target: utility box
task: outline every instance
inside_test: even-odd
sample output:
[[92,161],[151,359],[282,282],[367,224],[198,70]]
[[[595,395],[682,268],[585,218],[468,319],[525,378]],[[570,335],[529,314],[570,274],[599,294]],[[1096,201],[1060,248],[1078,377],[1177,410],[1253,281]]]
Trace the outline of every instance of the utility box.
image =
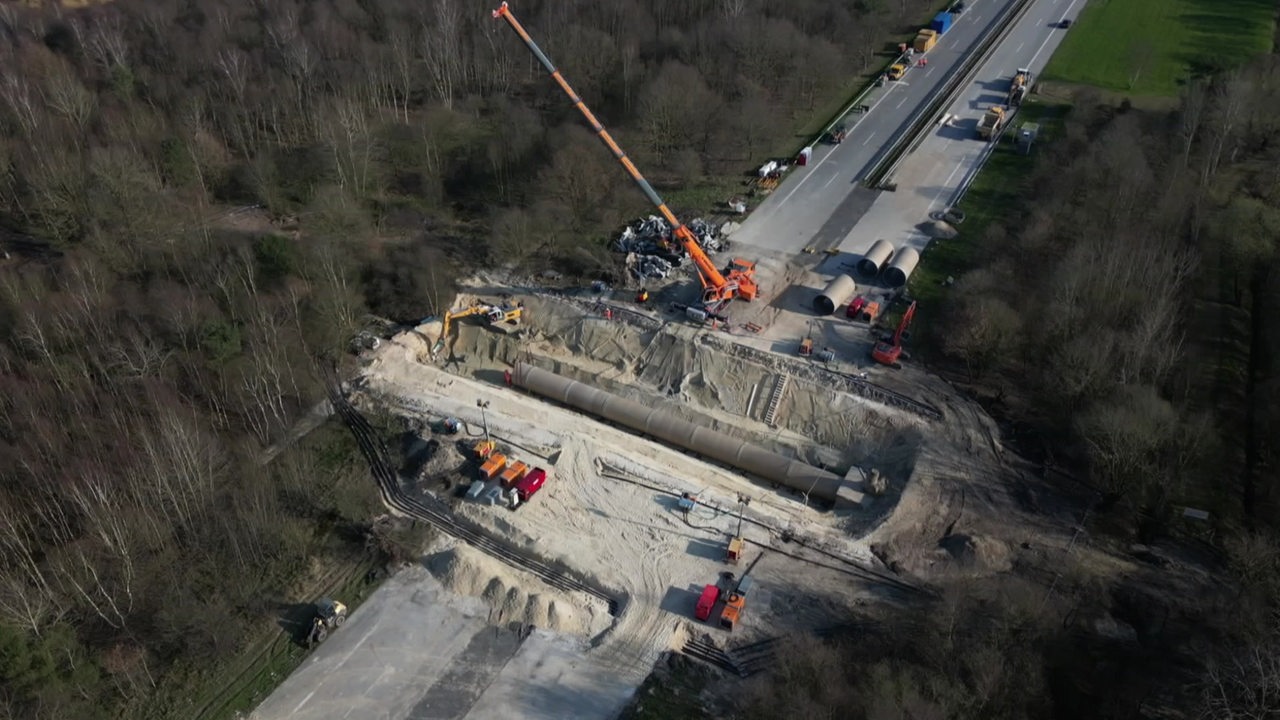
[[1029,154],[1034,143],[1038,136],[1039,126],[1037,123],[1024,123],[1018,130],[1016,138],[1016,144],[1018,151],[1024,154]]
[[929,29],[933,30],[940,35],[943,34],[949,30],[953,21],[953,14],[944,11],[937,14],[931,23]]

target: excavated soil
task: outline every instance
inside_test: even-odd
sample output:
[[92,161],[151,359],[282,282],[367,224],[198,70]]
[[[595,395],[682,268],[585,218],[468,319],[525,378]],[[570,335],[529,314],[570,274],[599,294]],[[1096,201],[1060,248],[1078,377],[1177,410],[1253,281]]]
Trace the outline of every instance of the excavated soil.
[[424,563],[429,572],[447,588],[455,593],[483,599],[491,608],[490,623],[503,626],[515,623],[579,635],[591,635],[599,632],[610,623],[606,607],[587,598],[571,598],[565,593],[552,589],[538,580],[470,547],[458,544],[426,556]]

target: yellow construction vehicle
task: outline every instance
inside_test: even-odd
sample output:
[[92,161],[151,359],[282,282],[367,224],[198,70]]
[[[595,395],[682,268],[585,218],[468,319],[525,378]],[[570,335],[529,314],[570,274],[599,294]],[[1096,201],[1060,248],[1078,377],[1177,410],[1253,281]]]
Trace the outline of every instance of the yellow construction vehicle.
[[463,318],[476,315],[488,315],[493,308],[477,301],[464,309],[447,311],[443,318],[440,336],[432,348],[431,353],[433,357],[443,350],[448,340],[454,322]]
[[326,639],[329,632],[339,627],[345,623],[348,613],[347,607],[343,604],[334,600],[325,598],[315,604],[316,615],[313,619],[306,643],[309,647],[319,643]]
[[898,63],[891,65],[886,74],[890,80],[900,80],[905,74],[907,68],[905,64]]
[[1032,78],[1032,74],[1030,70],[1026,68],[1019,68],[1011,81],[1007,97],[1007,103],[1011,106],[1017,106],[1021,105],[1029,88]]
[[493,306],[489,307],[486,313],[486,319],[489,323],[494,325],[503,324],[518,324],[522,318],[525,303],[521,302],[514,305],[508,303],[501,306]]
[[977,132],[980,139],[987,140],[991,140],[997,137],[1006,120],[1006,107],[998,105],[993,105],[987,111],[979,123],[977,128]]

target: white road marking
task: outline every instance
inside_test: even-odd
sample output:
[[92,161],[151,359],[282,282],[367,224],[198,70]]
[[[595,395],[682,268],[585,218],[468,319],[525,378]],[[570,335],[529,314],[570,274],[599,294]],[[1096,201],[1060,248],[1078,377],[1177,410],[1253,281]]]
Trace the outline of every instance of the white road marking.
[[824,182],[823,188],[825,188],[831,184],[838,176],[839,178],[839,174],[837,173],[832,176],[825,184]]
[[874,137],[876,133],[872,131],[867,137],[862,144],[863,146],[867,145],[870,141]]
[[895,107],[895,109],[901,107],[909,98],[909,96],[904,95],[903,97]]
[[1020,52],[1025,44],[1025,41],[1024,43],[1020,43],[1018,47],[1015,49],[1015,53],[1016,53]]

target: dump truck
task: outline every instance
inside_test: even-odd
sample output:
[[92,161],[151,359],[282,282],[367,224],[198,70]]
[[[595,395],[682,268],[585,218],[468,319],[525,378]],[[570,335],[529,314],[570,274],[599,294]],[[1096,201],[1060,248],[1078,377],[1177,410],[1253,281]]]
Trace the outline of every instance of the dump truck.
[[855,320],[859,318],[862,309],[865,305],[867,300],[864,296],[860,295],[850,302],[846,309],[846,317],[849,319]]
[[977,131],[979,138],[986,140],[991,140],[995,138],[1003,127],[1006,120],[1006,107],[998,105],[993,105],[987,111],[978,124]]
[[507,467],[507,460],[506,456],[498,452],[493,452],[484,463],[480,466],[480,473],[483,479],[488,480],[492,479]]
[[923,53],[928,51],[933,48],[938,39],[939,35],[937,31],[930,29],[921,29],[918,33],[914,40],[912,48],[916,53]]
[[876,320],[880,313],[880,302],[866,302],[862,308],[861,315],[863,321],[870,323]]
[[1007,100],[1009,105],[1014,106],[1018,106],[1021,104],[1029,90],[1032,80],[1032,74],[1030,70],[1025,68],[1019,68],[1013,77],[1010,84]]

